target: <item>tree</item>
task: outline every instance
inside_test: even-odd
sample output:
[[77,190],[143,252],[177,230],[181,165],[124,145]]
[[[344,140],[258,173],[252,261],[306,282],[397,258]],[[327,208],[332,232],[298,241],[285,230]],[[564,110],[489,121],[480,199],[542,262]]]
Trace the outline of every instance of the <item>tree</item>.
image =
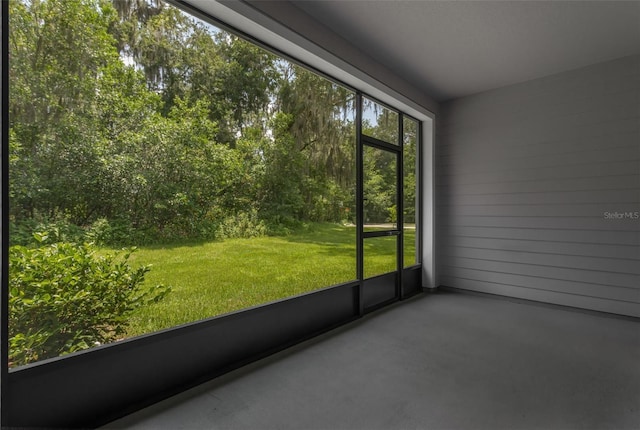
[[215,36],[216,43],[223,66],[219,69],[216,77],[218,85],[211,93],[214,99],[218,101],[219,118],[226,118],[230,123],[230,132],[241,135],[246,127],[262,128],[265,132],[269,114],[268,108],[278,77],[275,65],[275,56],[252,44],[228,33],[218,32]]
[[283,61],[281,65],[281,76],[278,94],[278,108],[292,116],[290,131],[295,141],[295,147],[303,155],[306,162],[303,166],[306,182],[302,191],[305,204],[303,212],[307,219],[315,221],[340,221],[345,218],[345,213],[355,213],[355,141],[354,94],[346,89],[303,68]]
[[271,223],[291,225],[302,219],[303,200],[301,189],[303,182],[303,160],[302,155],[295,146],[295,141],[290,132],[291,123],[294,118],[289,114],[277,113],[271,123],[273,131],[273,140],[269,141],[264,148],[265,171],[261,193],[261,209],[265,216]]
[[11,214],[13,221],[61,218],[87,229],[96,222],[123,225],[135,238],[209,237],[221,223],[241,212],[256,214],[271,222],[340,221],[355,213],[355,183],[354,94],[346,89],[192,17],[159,0],[18,0],[11,2],[11,122],[10,126]]
[[110,31],[114,36],[117,41],[117,47],[120,54],[127,58],[135,59],[139,58],[141,54],[139,45],[141,37],[141,33],[151,18],[159,14],[165,8],[165,2],[162,0],[112,0],[113,5],[117,12],[119,20],[111,25]]
[[96,120],[93,109],[97,93],[97,84],[104,68],[119,61],[114,40],[106,30],[115,19],[115,12],[109,3],[102,1],[75,0],[61,1],[33,1],[25,3],[10,2],[10,123],[13,154],[11,158],[11,171],[23,173],[12,175],[12,216],[34,216],[38,213],[53,216],[61,206],[75,212],[76,221],[80,222],[89,214],[83,198],[97,192],[97,184],[92,174],[100,167],[96,151],[100,125]]

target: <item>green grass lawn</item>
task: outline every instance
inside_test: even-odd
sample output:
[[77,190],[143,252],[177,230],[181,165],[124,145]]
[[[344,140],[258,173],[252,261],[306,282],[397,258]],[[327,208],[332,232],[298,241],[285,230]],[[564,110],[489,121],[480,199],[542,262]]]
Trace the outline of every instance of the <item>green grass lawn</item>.
[[[331,224],[314,224],[305,230],[288,236],[239,239],[188,244],[141,247],[131,257],[132,264],[151,264],[152,268],[146,277],[146,282],[152,284],[160,283],[172,286],[173,290],[162,302],[138,310],[131,318],[128,336],[134,336],[238,310],[355,279],[355,228]],[[365,277],[395,270],[395,237],[369,239],[365,240]],[[415,234],[411,231],[405,234],[405,242],[413,243]],[[405,251],[405,261],[410,262],[414,261],[414,253]]]

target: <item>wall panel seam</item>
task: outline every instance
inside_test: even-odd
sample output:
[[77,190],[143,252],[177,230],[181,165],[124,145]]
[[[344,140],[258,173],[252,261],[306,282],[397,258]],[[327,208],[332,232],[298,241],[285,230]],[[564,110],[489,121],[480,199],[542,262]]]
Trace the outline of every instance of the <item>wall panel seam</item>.
[[508,272],[474,268],[470,267],[459,266],[440,263],[439,266],[457,269],[471,270],[490,273],[494,273],[517,276],[531,278],[553,280],[560,281],[571,282],[579,284],[584,284],[600,286],[605,287],[620,288],[630,290],[640,290],[640,288],[608,284],[597,283],[585,281],[578,281],[570,279],[559,278],[555,277],[548,277],[537,275],[531,275],[520,273]]

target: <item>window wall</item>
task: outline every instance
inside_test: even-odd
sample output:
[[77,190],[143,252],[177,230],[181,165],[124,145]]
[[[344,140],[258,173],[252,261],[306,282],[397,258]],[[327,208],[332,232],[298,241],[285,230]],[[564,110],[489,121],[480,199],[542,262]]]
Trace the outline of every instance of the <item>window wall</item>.
[[[335,285],[356,281],[356,92],[163,2],[11,0],[9,4],[9,253],[9,367],[15,367],[226,314]],[[405,265],[418,262],[415,234],[417,150],[417,123],[403,115]],[[365,176],[377,191],[364,206],[365,221],[372,225],[394,223],[401,196],[381,177]],[[370,100],[363,108],[363,133],[398,145],[399,113]],[[364,277],[394,269],[393,259],[368,260]],[[374,157],[366,159],[381,172],[395,175],[399,167],[391,161]],[[376,241],[372,246],[391,250],[396,239]]]
[[[3,278],[2,323],[2,424],[14,428],[95,428],[122,414],[148,405],[149,399],[173,393],[366,314],[366,298],[377,297],[377,273],[395,276],[400,298],[419,291],[424,264],[401,271],[402,242],[411,241],[405,189],[416,188],[407,174],[407,138],[401,125],[412,119],[396,107],[428,122],[431,116],[397,93],[383,91],[368,75],[341,66],[338,60],[281,46],[282,40],[295,44],[295,36],[264,41],[341,80],[336,82],[247,41],[224,24],[209,25],[217,15],[261,39],[260,24],[229,18],[216,2],[197,2],[206,23],[162,1],[78,0],[3,1],[3,108],[3,169]],[[369,175],[371,189],[382,191],[368,209],[384,224],[394,223],[395,239],[373,230],[363,245],[362,181],[362,153],[356,153],[355,117],[362,117],[365,136],[385,142],[396,155],[393,166],[374,155],[369,165],[381,175]],[[377,181],[393,171],[401,180],[391,197]],[[368,100],[362,112],[355,107],[355,98]],[[178,0],[174,2],[195,14],[201,13]],[[428,233],[430,213],[427,206],[425,227]],[[416,259],[405,249],[409,265]],[[430,129],[426,131],[425,145],[430,145]]]
[[12,0],[10,4],[10,349],[10,366],[17,366],[242,309],[355,279],[355,119],[354,92],[162,2]]

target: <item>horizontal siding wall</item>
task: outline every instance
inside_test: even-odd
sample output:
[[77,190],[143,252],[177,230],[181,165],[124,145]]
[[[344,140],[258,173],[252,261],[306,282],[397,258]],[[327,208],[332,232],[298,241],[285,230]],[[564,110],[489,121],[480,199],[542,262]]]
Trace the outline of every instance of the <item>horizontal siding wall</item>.
[[[640,56],[632,56],[443,103],[439,120],[436,150],[437,267],[439,285],[640,317],[640,220],[632,215],[640,212]],[[607,213],[620,213],[621,219],[608,218]]]

